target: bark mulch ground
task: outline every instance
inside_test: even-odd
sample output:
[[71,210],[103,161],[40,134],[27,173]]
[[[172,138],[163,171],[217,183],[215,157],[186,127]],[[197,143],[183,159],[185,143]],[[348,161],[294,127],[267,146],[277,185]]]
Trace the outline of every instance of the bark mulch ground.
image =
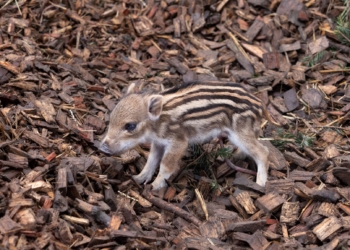
[[[152,0],[95,1],[79,0],[9,0],[0,2],[0,233],[1,249],[268,249],[348,249],[350,244],[350,133],[349,36],[349,1],[312,0],[308,1],[273,0],[204,0],[200,1]],[[148,157],[149,145],[144,145],[119,156],[107,156],[96,149],[109,123],[109,115],[129,84],[134,81],[140,88],[164,89],[194,81],[215,81],[230,81],[242,83],[266,103],[269,113],[282,127],[264,123],[262,141],[270,150],[269,181],[264,189],[255,183],[254,176],[234,171],[230,166],[231,162],[240,167],[255,170],[254,162],[249,159],[238,160],[231,157],[234,146],[226,143],[221,147],[218,141],[190,147],[179,172],[170,179],[169,187],[156,194],[147,186],[138,186],[130,177],[140,172]]]

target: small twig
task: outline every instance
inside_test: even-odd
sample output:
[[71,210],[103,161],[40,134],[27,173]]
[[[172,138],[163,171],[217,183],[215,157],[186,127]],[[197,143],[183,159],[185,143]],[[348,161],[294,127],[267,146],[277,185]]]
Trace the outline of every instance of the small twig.
[[195,192],[196,196],[199,201],[199,202],[204,213],[207,221],[209,220],[209,216],[206,204],[204,200],[202,195],[198,189],[196,187]]
[[334,42],[330,40],[329,41],[329,46],[340,50],[347,53],[350,53],[350,48],[348,46]]
[[155,43],[155,42],[152,38],[151,40],[152,44],[160,51],[158,52],[162,52],[162,49],[157,45],[159,44]]
[[[229,159],[225,158],[225,160],[226,164],[234,170],[240,172],[256,176],[257,173],[251,170],[245,169],[237,166],[232,163]],[[222,148],[224,147],[223,143],[222,138],[219,139],[220,143],[220,147]]]
[[312,126],[315,128],[328,128],[339,129],[347,131],[350,131],[350,129],[349,128],[345,128],[337,126]]
[[151,190],[152,185],[146,185],[142,194],[144,197],[154,205],[174,213],[183,218],[191,222],[197,226],[201,225],[201,221],[197,218],[186,211],[178,207],[163,200],[152,195]]
[[350,113],[349,111],[348,113],[341,117],[325,125],[326,126],[330,126],[334,124],[343,120],[343,119],[348,117]]
[[21,11],[18,3],[17,0],[15,0],[16,5],[21,16],[22,16],[22,12]]
[[[69,110],[70,113],[72,118],[75,122],[76,124],[81,125],[81,124],[77,119],[74,114],[72,110]],[[86,131],[88,131],[87,129]]]
[[50,5],[51,4],[56,7],[59,8],[64,9],[62,10],[66,10],[68,9],[64,7],[53,3],[50,1]]
[[12,0],[7,1],[3,6],[2,6],[0,10],[4,8],[11,3]]
[[80,44],[81,35],[81,31],[78,31],[76,41],[76,49],[78,49]]
[[237,47],[238,49],[249,62],[251,62],[251,60],[247,53],[246,52],[242,47],[241,45],[235,36],[230,32],[228,32],[228,34],[233,41]]
[[85,177],[86,181],[87,179],[88,184],[90,187],[92,192],[94,192],[94,188],[93,188],[88,176],[86,174]]
[[118,193],[123,196],[134,201],[138,202],[138,199],[136,199],[118,190]]
[[350,69],[338,69],[334,70],[321,70],[318,72],[323,73],[339,73],[346,72],[350,72]]

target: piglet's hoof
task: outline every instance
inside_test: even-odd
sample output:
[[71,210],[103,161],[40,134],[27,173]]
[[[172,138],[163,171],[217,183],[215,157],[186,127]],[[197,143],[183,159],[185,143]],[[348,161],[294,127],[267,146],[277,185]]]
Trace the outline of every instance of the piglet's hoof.
[[152,185],[154,191],[155,190],[159,190],[165,187],[167,187],[167,184],[164,178],[159,178],[158,176],[153,182],[151,185]]

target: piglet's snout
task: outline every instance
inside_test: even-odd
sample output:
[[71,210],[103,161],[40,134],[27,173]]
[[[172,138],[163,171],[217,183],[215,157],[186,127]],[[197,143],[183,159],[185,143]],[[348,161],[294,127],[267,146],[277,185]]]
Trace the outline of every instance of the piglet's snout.
[[102,140],[99,147],[99,150],[105,153],[110,154],[111,154],[110,146],[111,142],[108,138],[106,138]]

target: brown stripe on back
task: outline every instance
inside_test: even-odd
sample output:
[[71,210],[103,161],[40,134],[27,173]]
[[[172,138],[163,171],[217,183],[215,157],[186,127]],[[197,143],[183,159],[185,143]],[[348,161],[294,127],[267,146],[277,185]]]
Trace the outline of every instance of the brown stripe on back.
[[215,86],[209,85],[211,86],[201,85],[196,85],[191,88],[184,89],[174,93],[170,94],[164,94],[165,100],[164,99],[164,104],[169,105],[167,104],[171,105],[175,102],[182,100],[184,98],[195,95],[198,95],[202,93],[228,93],[237,94],[240,96],[244,96],[247,100],[247,97],[252,101],[250,102],[260,105],[260,101],[258,98],[251,94],[247,92],[244,88],[237,84],[233,85],[235,86],[225,86],[227,85],[219,86]]
[[231,93],[224,91],[226,92],[212,92],[214,93],[208,92],[201,92],[191,95],[186,96],[182,98],[180,98],[175,102],[169,102],[164,104],[163,109],[166,110],[164,111],[173,109],[181,105],[197,100],[204,100],[223,99],[227,99],[233,101],[234,103],[241,104],[246,104],[248,108],[249,107],[252,106],[256,108],[262,107],[261,106],[261,102],[258,102],[249,96],[242,95],[238,93]]
[[255,118],[257,117],[261,117],[262,112],[260,108],[260,110],[250,109],[245,109],[242,113],[242,111],[237,112],[231,105],[223,104],[212,104],[210,105],[205,107],[201,107],[195,108],[189,110],[181,116],[180,120],[187,121],[185,120],[197,119],[197,120],[201,119],[205,119],[217,113],[225,113],[229,120],[231,121],[232,119],[232,115],[235,113],[245,116],[247,114]]
[[203,129],[207,130],[208,129],[212,126],[213,128],[217,128],[230,126],[231,122],[228,115],[221,112],[217,112],[206,118],[205,118],[204,122],[202,119],[199,123],[197,121],[200,119],[194,119],[183,121],[184,126],[189,127],[195,127],[198,129]]
[[[229,106],[229,105],[224,106],[220,105],[220,106],[209,108],[211,109],[204,110],[200,112],[194,112],[185,114],[182,116],[182,120],[200,119],[204,119],[209,116],[218,113],[226,113],[227,117],[228,116],[233,112],[230,110],[228,110]],[[232,112],[227,112],[230,111]]]
[[[252,109],[256,115],[260,115],[261,105],[257,105],[244,98],[236,96],[231,94],[221,95],[213,95],[208,94],[204,95],[200,95],[192,96],[185,98],[180,102],[169,106],[165,105],[162,111],[168,113],[173,111],[176,116],[176,112],[176,111],[180,112],[182,107],[186,110],[184,111],[182,115],[191,112],[197,112],[202,110],[200,109],[207,109],[211,107],[223,106],[227,105],[226,107],[233,110],[237,113],[240,113],[248,109]],[[191,101],[193,105],[200,104],[202,100],[203,102],[202,106],[199,107],[189,108],[185,106],[191,106]],[[182,114],[177,114],[179,117]]]

